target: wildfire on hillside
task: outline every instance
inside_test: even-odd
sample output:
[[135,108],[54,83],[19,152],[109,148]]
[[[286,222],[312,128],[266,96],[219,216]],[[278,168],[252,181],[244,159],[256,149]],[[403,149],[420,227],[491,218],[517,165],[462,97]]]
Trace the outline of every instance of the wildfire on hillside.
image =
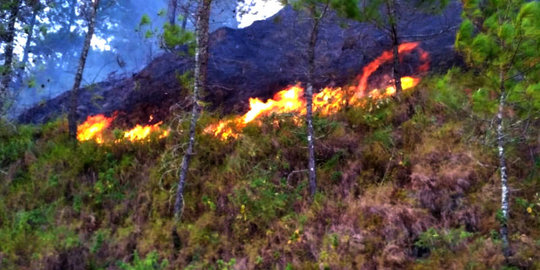
[[100,144],[104,142],[103,132],[108,128],[113,120],[114,120],[115,116],[111,117],[107,117],[104,115],[101,114],[93,116],[88,116],[87,120],[82,124],[78,126],[77,131],[77,140],[82,141],[94,140]]
[[[364,67],[361,74],[356,77],[356,84],[348,87],[326,87],[313,95],[313,110],[323,116],[334,114],[345,106],[363,106],[365,102],[364,98],[375,100],[385,99],[394,95],[396,91],[393,82],[389,82],[385,88],[368,90],[368,81],[371,75],[383,64],[393,60],[392,51],[385,51],[380,56]],[[250,110],[243,115],[220,121],[205,128],[204,132],[224,140],[238,137],[238,132],[251,122],[275,113],[306,114],[304,91],[299,82],[275,94],[273,98],[265,102],[257,98],[249,98]],[[85,122],[78,127],[77,137],[79,141],[93,140],[100,144],[106,142],[105,133],[116,117],[116,113],[109,117],[102,115],[89,116]],[[150,125],[138,125],[130,130],[124,132],[121,139],[112,140],[116,142],[127,140],[132,142],[148,140],[152,133],[157,133],[159,138],[167,137],[170,132],[161,128],[162,122]],[[419,74],[425,72],[429,69],[429,54],[420,48],[418,42],[402,43],[398,49],[401,59],[406,54],[417,51],[421,65],[417,69]],[[413,88],[422,80],[417,77],[401,77],[402,89],[407,90]],[[151,122],[154,116],[149,116]]]
[[[324,116],[335,113],[348,104],[355,106],[362,106],[361,99],[367,97],[373,100],[385,99],[394,95],[396,91],[393,81],[382,91],[378,89],[367,90],[369,77],[382,65],[392,60],[393,56],[392,51],[390,50],[384,52],[369,64],[363,68],[362,73],[356,77],[357,86],[350,86],[345,89],[338,87],[326,87],[319,92],[313,95],[313,110],[318,113]],[[270,115],[274,113],[288,113],[305,114],[306,110],[304,94],[304,89],[298,84],[285,89],[275,94],[273,98],[264,102],[257,98],[249,98],[249,104],[250,110],[242,116],[238,116],[232,119],[224,120],[209,126],[204,129],[205,133],[214,135],[224,140],[238,137],[237,130],[241,130],[249,123],[261,117]],[[418,69],[419,73],[425,72],[429,70],[429,54],[420,48],[418,42],[402,43],[398,49],[401,58],[406,54],[416,50],[419,54],[419,59],[421,63]],[[402,89],[407,90],[413,88],[422,80],[416,77],[401,77]]]
[[[117,113],[115,113],[110,118],[102,114],[92,116],[88,116],[87,120],[82,124],[78,126],[77,137],[78,141],[86,141],[93,140],[102,145],[106,140],[106,133],[113,120],[116,118]],[[165,130],[160,127],[162,123],[161,121],[151,125],[137,125],[131,129],[123,132],[122,138],[120,139],[112,140],[116,143],[125,140],[132,142],[143,141],[148,140],[153,133],[158,134],[158,138],[164,138],[168,136],[170,132],[169,130]],[[153,120],[153,116],[151,114],[149,122]]]

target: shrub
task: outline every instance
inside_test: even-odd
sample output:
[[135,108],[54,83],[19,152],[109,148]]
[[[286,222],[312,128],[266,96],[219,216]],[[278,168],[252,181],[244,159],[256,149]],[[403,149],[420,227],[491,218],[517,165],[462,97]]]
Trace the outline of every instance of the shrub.
[[149,252],[145,258],[140,258],[136,250],[133,255],[133,261],[130,263],[118,262],[119,267],[124,270],[158,270],[165,269],[168,265],[168,261],[165,259],[160,262],[158,253],[155,251]]

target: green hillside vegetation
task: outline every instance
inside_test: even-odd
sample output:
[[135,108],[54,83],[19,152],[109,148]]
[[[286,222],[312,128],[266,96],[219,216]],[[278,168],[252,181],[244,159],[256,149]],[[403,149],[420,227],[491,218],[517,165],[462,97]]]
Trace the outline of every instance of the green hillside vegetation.
[[[199,135],[185,193],[186,204],[177,240],[170,238],[174,220],[172,213],[182,146],[188,123],[182,123],[168,139],[140,143],[98,144],[84,141],[76,148],[67,136],[67,121],[63,119],[41,126],[19,126],[3,125],[0,137],[1,174],[0,191],[0,260],[1,269],[229,269],[354,269],[363,266],[393,269],[499,269],[505,264],[499,236],[500,183],[492,114],[485,113],[485,101],[479,102],[482,83],[473,72],[451,70],[447,75],[427,78],[399,103],[387,100],[369,104],[364,108],[347,108],[330,117],[315,117],[314,124],[318,136],[316,152],[319,189],[314,201],[310,203],[306,176],[303,172],[307,158],[305,128],[295,124],[292,115],[274,115],[263,120],[261,126],[254,124],[246,127],[239,138],[223,142],[210,135]],[[540,197],[538,116],[509,128],[513,137],[507,144],[508,173],[511,190],[509,233],[513,253],[509,263],[516,269],[538,269],[540,265]],[[202,114],[200,128],[216,120],[215,116]],[[510,110],[506,112],[510,120],[519,119],[518,114]]]
[[[395,99],[367,100],[363,107],[346,107],[331,116],[313,115],[314,153],[316,168],[316,187],[310,190],[308,178],[308,135],[304,117],[290,114],[275,114],[248,124],[237,138],[222,140],[202,131],[222,118],[217,112],[204,111],[199,117],[199,97],[205,90],[208,49],[208,24],[211,0],[203,0],[197,16],[200,25],[194,36],[171,26],[167,31],[173,46],[196,37],[195,75],[180,76],[186,85],[194,82],[191,120],[187,112],[164,121],[171,134],[162,140],[157,133],[147,141],[137,142],[120,141],[114,143],[78,142],[70,137],[67,116],[42,125],[18,125],[0,119],[0,269],[410,269],[540,269],[540,2],[520,0],[463,1],[462,25],[457,32],[455,47],[463,56],[463,66],[424,78],[413,90],[398,93]],[[353,18],[361,14],[356,0],[335,0],[325,4]],[[76,125],[76,106],[72,106],[71,131]],[[16,6],[12,3],[12,33],[15,27]],[[180,164],[185,163],[184,177],[179,181]],[[108,136],[119,138],[122,131],[114,130]],[[8,80],[0,88],[0,96],[8,87]],[[393,65],[395,71],[400,58],[396,53]],[[316,1],[304,1],[314,10]],[[176,193],[185,179],[185,189]]]

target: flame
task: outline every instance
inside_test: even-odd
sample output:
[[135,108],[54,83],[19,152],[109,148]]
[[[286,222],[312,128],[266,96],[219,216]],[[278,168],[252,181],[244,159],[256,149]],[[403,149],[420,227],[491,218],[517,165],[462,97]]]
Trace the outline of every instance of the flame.
[[[116,112],[110,118],[102,114],[91,116],[89,116],[85,122],[78,126],[77,139],[81,141],[95,140],[98,144],[103,144],[105,141],[105,135],[111,123],[116,117]],[[152,125],[137,125],[133,128],[124,132],[122,138],[132,142],[148,140],[153,133],[159,133],[158,138],[165,138],[170,134],[170,130],[163,130],[160,126],[163,122],[159,122]],[[122,141],[122,139],[113,141],[116,143]],[[154,118],[151,114],[149,122]]]
[[[275,94],[273,98],[264,102],[257,98],[250,98],[249,101],[250,110],[242,116],[227,120],[223,120],[217,123],[208,126],[204,129],[204,133],[211,134],[224,140],[238,137],[238,130],[242,129],[249,123],[256,119],[276,113],[290,113],[305,114],[306,110],[304,95],[304,90],[299,83]],[[382,99],[390,97],[395,94],[396,90],[393,84],[385,88],[383,93],[378,89],[367,91],[368,81],[369,77],[383,64],[392,60],[393,58],[392,50],[384,52],[378,57],[363,68],[362,73],[356,78],[357,84],[348,88],[352,95],[340,87],[336,88],[328,87],[313,95],[313,110],[325,116],[335,113],[341,109],[347,104],[358,104],[358,100],[366,96],[374,100]],[[402,43],[398,49],[400,56],[415,50],[419,51],[419,59],[422,65],[418,68],[419,72],[426,72],[429,68],[429,54],[420,48],[418,42]],[[402,88],[405,90],[415,87],[422,79],[414,77],[401,77]]]
[[86,121],[82,124],[78,126],[77,131],[77,139],[80,141],[96,140],[95,141],[100,144],[104,142],[103,135],[103,131],[107,129],[110,125],[113,120],[114,120],[115,116],[109,118],[101,114],[100,115],[88,116]]
[[170,131],[166,130],[161,130],[160,126],[163,122],[159,122],[153,125],[147,125],[145,126],[137,125],[132,129],[124,133],[124,138],[128,140],[133,142],[146,140],[152,133],[157,132],[155,133],[160,133],[158,137],[159,139],[164,138],[168,136]]

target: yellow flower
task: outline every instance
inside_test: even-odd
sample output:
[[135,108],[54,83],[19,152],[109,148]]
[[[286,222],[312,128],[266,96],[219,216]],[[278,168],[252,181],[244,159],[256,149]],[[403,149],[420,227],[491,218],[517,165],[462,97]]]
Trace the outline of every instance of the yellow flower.
[[531,207],[528,207],[527,210],[528,213],[531,214],[532,214],[532,210],[533,211]]

